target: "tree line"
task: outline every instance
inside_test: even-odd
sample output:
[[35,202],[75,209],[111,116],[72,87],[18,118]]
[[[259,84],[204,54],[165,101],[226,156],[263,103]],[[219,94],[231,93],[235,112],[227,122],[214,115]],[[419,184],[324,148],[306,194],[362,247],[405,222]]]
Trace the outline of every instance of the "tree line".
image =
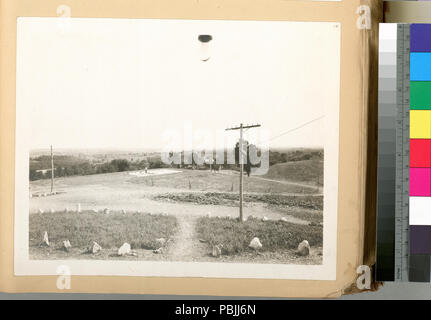
[[[206,163],[199,165],[192,158],[191,165],[169,165],[164,163],[159,155],[150,156],[143,160],[139,160],[115,159],[101,163],[92,161],[74,156],[66,155],[54,155],[54,177],[61,177],[98,174],[129,171],[134,171],[147,169],[168,168],[179,168],[208,169],[210,165]],[[290,150],[285,152],[275,151],[270,151],[269,156],[270,166],[279,163],[293,161],[297,161],[318,159],[323,160],[323,150]],[[29,177],[31,181],[51,178],[51,157],[46,155],[30,158]],[[225,150],[225,165],[213,164],[212,168],[216,170],[221,166],[225,169],[235,170],[239,170],[239,147],[236,143],[235,150],[235,164],[227,164],[227,153]],[[247,174],[251,169],[250,161],[247,159],[244,169]],[[255,146],[246,142],[247,150],[251,148],[256,148]],[[184,160],[184,153],[181,158]]]

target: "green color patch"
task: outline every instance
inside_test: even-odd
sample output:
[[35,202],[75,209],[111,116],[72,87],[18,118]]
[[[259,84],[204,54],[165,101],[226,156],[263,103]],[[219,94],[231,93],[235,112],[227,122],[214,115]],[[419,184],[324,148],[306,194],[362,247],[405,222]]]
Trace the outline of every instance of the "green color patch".
[[420,110],[431,110],[431,82],[427,81],[412,81],[410,84],[410,105],[411,109]]

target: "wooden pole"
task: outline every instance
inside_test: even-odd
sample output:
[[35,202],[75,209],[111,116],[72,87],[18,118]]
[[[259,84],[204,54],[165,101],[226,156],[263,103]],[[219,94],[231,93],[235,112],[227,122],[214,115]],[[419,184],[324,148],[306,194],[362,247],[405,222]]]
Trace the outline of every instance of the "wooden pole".
[[53,193],[54,183],[54,168],[53,153],[53,149],[51,144],[51,193]]
[[241,123],[239,127],[235,127],[225,129],[227,130],[240,130],[239,151],[240,176],[240,184],[239,191],[240,195],[239,196],[240,199],[239,217],[240,222],[243,222],[243,167],[244,163],[243,159],[246,154],[247,153],[243,151],[243,129],[247,129],[259,127],[261,126],[260,124],[252,125],[247,125],[245,126]]
[[239,188],[240,198],[239,218],[242,223],[243,219],[243,163],[244,165],[243,156],[243,125],[241,122],[240,127],[240,132],[239,151],[240,173],[240,184]]

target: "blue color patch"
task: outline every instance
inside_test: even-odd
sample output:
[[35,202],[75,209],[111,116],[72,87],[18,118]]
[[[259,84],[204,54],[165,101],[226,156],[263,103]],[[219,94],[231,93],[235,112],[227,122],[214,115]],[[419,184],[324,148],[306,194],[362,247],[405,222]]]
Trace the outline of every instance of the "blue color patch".
[[410,81],[431,81],[431,52],[411,52],[410,55]]

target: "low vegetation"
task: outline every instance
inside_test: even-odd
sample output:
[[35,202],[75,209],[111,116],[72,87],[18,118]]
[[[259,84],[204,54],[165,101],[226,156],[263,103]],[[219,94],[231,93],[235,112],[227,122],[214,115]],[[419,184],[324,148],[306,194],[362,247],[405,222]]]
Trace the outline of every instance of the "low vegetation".
[[[108,173],[129,171],[142,170],[146,168],[158,168],[167,167],[161,162],[150,162],[146,160],[132,161],[125,159],[114,159],[107,162],[98,163],[88,160],[72,156],[66,156],[61,155],[57,156],[54,156],[54,165],[55,163],[54,176],[57,177],[80,176]],[[29,179],[31,181],[51,178],[51,171],[48,169],[51,168],[51,160],[50,156],[41,156],[30,159]]]
[[[163,168],[177,168],[181,166],[177,165],[170,165],[166,164],[162,161],[160,153],[155,152],[151,153],[142,153],[118,154],[86,154],[84,153],[76,155],[62,154],[54,154],[54,177],[61,177],[129,171],[142,170],[146,168],[152,169]],[[322,163],[323,159],[323,150],[319,149],[290,149],[288,150],[270,151],[269,156],[269,163],[272,168],[277,164],[291,163],[286,173],[290,176],[296,172],[300,172],[307,173],[309,169],[318,176],[319,170],[322,170],[322,165],[313,168],[314,163]],[[29,177],[31,181],[51,178],[51,156],[47,154],[41,154],[30,157]],[[182,168],[209,169],[209,163],[197,165],[193,159],[188,159],[183,152],[181,158],[183,162]],[[235,154],[235,164],[227,164],[227,151],[224,151],[223,169],[238,171],[239,165],[238,150],[234,149]],[[274,177],[278,178],[283,177],[284,169],[280,172],[276,169],[273,175],[270,168],[269,177]],[[296,168],[302,166],[302,161],[311,161],[312,165],[305,165],[304,170]],[[212,167],[218,169],[219,163]],[[246,170],[251,168],[246,165]],[[310,181],[315,182],[312,178]],[[278,176],[279,172],[282,176]]]
[[159,245],[155,239],[164,238],[167,240],[172,237],[177,227],[177,219],[173,216],[154,215],[137,213],[125,213],[113,212],[108,214],[89,212],[56,212],[52,213],[36,213],[30,215],[29,243],[30,247],[38,247],[42,242],[42,238],[45,231],[48,232],[49,240],[51,246],[61,248],[64,240],[69,240],[74,248],[80,248],[84,249],[95,241],[104,248],[108,249],[113,248],[119,248],[123,243],[127,242],[131,245],[132,249],[158,249]]
[[295,161],[275,164],[269,168],[268,173],[263,176],[263,177],[271,179],[285,180],[305,183],[309,183],[318,186],[323,186],[323,167],[324,165],[323,160],[303,160],[299,161]]
[[260,251],[273,251],[291,249],[296,249],[299,243],[304,240],[308,240],[310,246],[322,247],[323,241],[323,230],[322,226],[316,225],[310,226],[293,224],[281,221],[265,221],[255,218],[251,218],[241,224],[237,219],[223,218],[216,218],[202,217],[197,220],[196,229],[198,237],[203,241],[211,246],[216,245],[222,245],[222,254],[229,255],[241,254],[241,253],[255,250],[249,247],[250,242],[254,237],[258,237],[262,244]]
[[[244,202],[260,202],[275,206],[292,207],[299,207],[307,209],[323,210],[323,196],[313,196],[309,195],[301,196],[294,196],[279,194],[244,194]],[[166,194],[161,194],[154,196],[155,200],[163,201],[184,202],[194,203],[204,205],[214,205],[237,206],[239,201],[237,193],[207,192],[203,193],[185,192],[180,193]]]

